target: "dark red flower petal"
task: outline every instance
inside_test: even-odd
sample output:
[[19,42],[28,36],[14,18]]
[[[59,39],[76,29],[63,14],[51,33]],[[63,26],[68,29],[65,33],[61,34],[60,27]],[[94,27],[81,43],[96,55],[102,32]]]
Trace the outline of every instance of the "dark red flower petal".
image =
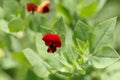
[[32,11],[34,13],[36,10],[37,12],[37,6],[33,3],[29,2],[31,3],[27,3],[27,10],[28,12]]
[[56,50],[56,48],[54,44],[52,44],[48,47],[47,52],[52,52],[53,54]]
[[46,46],[48,46],[52,43],[57,47],[61,47],[61,42],[60,37],[56,34],[47,34],[43,36],[42,40],[45,41]]
[[37,8],[37,12],[38,11],[41,13],[48,13],[50,11],[49,4],[50,6],[50,1],[48,0],[46,0],[40,4]]
[[48,46],[48,48],[47,52],[51,52],[54,53],[55,52],[57,47],[59,47],[57,48],[61,47],[61,41],[60,37],[56,34],[48,34],[44,35],[42,39],[45,43],[46,46]]

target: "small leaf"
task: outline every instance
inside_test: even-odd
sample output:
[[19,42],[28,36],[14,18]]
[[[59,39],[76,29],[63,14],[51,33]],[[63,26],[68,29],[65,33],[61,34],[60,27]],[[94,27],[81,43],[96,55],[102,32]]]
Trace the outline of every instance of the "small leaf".
[[42,61],[35,52],[34,53],[31,49],[27,48],[29,49],[26,49],[23,51],[25,56],[31,64],[33,68],[34,71],[38,76],[43,78],[48,77],[49,73],[50,74],[46,67],[45,66]]
[[78,21],[75,27],[74,34],[73,35],[73,39],[76,40],[76,38],[77,38],[85,42],[89,40],[90,36],[90,26],[89,26],[86,24],[80,21]]
[[90,48],[91,52],[93,52],[100,48],[101,46],[106,45],[112,45],[113,43],[113,34],[116,22],[116,17],[114,18],[112,18],[101,23],[96,26],[95,26],[93,34],[93,38],[91,42],[90,41],[91,48],[90,46],[91,50]]
[[90,62],[97,68],[103,68],[107,67],[112,64],[116,62],[118,60],[119,60],[120,57],[116,51],[112,48],[108,46],[105,46],[103,47],[95,53],[94,53],[90,59]]
[[24,21],[22,19],[18,18],[16,19],[15,19],[10,22],[9,22],[8,26],[10,31],[12,32],[16,32],[20,31],[24,29]]

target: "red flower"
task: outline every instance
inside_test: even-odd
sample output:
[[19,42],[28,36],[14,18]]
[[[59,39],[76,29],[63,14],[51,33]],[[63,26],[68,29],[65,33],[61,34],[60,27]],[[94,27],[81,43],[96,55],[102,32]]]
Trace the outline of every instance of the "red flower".
[[50,11],[49,4],[50,6],[50,1],[48,0],[46,0],[40,4],[37,8],[37,12],[38,11],[41,13],[48,13]]
[[33,3],[27,3],[27,10],[28,12],[32,11],[33,14],[36,10],[37,12],[37,6]]
[[56,50],[56,49],[61,47],[61,42],[60,37],[56,34],[47,34],[43,36],[42,40],[45,41],[45,45],[48,46],[47,52],[52,52],[53,54]]

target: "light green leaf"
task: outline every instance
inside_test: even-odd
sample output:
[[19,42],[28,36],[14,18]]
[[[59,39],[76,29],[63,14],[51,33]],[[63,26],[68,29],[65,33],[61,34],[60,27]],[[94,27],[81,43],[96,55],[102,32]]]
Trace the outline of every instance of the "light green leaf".
[[81,11],[77,13],[80,13],[80,16],[83,17],[89,17],[93,16],[96,12],[97,6],[97,0],[84,0],[79,4],[78,9],[77,11]]
[[112,48],[108,46],[105,46],[103,47],[95,53],[94,53],[90,59],[90,61],[92,64],[93,65],[97,68],[103,68],[107,67],[112,64],[116,62],[116,61],[120,59],[120,57],[116,51]]
[[46,67],[45,66],[43,62],[38,56],[35,52],[28,48],[29,49],[26,49],[23,51],[25,56],[31,64],[33,68],[34,71],[38,76],[43,78],[48,77],[49,73],[50,74]]
[[86,24],[80,21],[78,21],[76,25],[74,30],[73,39],[76,40],[76,38],[77,38],[85,42],[88,41],[89,41],[90,35],[90,26],[89,26]]
[[113,34],[116,22],[116,17],[114,18],[112,18],[101,23],[96,26],[95,26],[93,34],[93,38],[91,42],[90,43],[91,47],[89,48],[91,48],[91,52],[93,52],[100,48],[101,46],[105,45],[109,44],[107,45],[112,45],[113,43]]
[[24,25],[24,21],[22,19],[18,18],[16,19],[15,19],[9,22],[8,25],[10,31],[13,32],[17,32],[23,30],[25,26]]
[[15,60],[14,62],[14,59],[9,56],[10,57],[7,57],[3,58],[2,64],[2,68],[5,69],[9,69],[17,67],[17,64]]
[[9,33],[8,24],[5,20],[0,20],[0,29],[1,31]]
[[[119,80],[120,76],[120,60],[118,61],[113,65],[109,66],[111,67],[106,68],[104,73],[103,78],[102,80],[104,80],[106,78],[108,80]],[[106,76],[107,75],[109,76]]]

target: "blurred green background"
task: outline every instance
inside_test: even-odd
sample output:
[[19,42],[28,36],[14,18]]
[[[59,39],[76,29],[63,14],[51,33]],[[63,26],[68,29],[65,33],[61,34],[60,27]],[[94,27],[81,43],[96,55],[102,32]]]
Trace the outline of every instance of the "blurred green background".
[[[26,10],[26,5],[28,2],[32,2],[38,5],[43,1],[41,0],[0,0],[0,80],[63,80],[63,79],[55,75],[51,74],[48,78],[44,79],[39,77],[32,71],[32,67],[24,56],[22,51],[26,48],[31,48],[36,51],[35,40],[35,34],[38,32],[44,33],[43,34],[51,32],[51,29],[48,29],[60,18],[58,17],[62,16],[66,26],[72,31],[77,21],[77,20],[81,20],[87,24],[91,26],[94,26],[100,22],[113,17],[117,17],[117,22],[114,35],[114,47],[120,55],[120,35],[119,37],[120,31],[120,0],[51,0],[50,11],[50,13],[46,14],[42,14],[36,13],[30,17],[28,16],[30,15]],[[119,61],[114,64],[104,69],[96,69],[92,67],[89,67],[85,75],[81,75],[75,76],[74,75],[73,80],[119,80],[120,78],[120,61]],[[13,29],[10,27],[13,26]],[[40,17],[39,19],[36,17]]]

